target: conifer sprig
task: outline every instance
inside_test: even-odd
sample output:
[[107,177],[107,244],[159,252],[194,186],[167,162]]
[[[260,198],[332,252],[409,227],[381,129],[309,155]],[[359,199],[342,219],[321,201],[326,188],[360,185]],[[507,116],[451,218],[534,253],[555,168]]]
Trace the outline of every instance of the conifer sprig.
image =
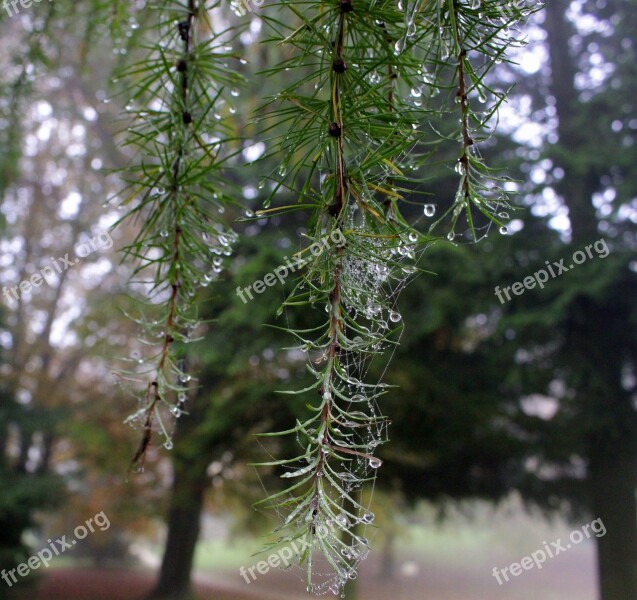
[[[269,41],[281,45],[289,58],[267,72],[275,76],[286,70],[287,87],[263,105],[270,132],[283,131],[271,154],[283,157],[278,180],[262,214],[277,214],[270,205],[282,185],[296,194],[300,207],[310,207],[308,241],[311,245],[337,232],[343,239],[313,260],[282,308],[312,307],[327,314],[322,324],[310,330],[290,330],[308,357],[308,368],[315,382],[307,388],[289,393],[319,398],[306,404],[310,416],[289,430],[265,436],[295,436],[302,451],[297,457],[262,463],[295,483],[258,503],[282,513],[281,536],[266,549],[302,538],[305,543],[299,563],[306,568],[308,591],[338,593],[349,578],[356,577],[357,566],[367,553],[368,541],[359,531],[375,519],[361,501],[361,485],[373,479],[382,462],[375,454],[377,446],[387,440],[387,418],[382,415],[376,402],[388,391],[385,384],[366,380],[370,361],[386,352],[396,341],[392,335],[401,319],[394,303],[414,265],[418,245],[429,239],[414,229],[402,213],[406,194],[420,182],[414,169],[424,165],[429,154],[419,151],[429,143],[419,126],[426,109],[422,99],[445,87],[456,90],[460,111],[460,192],[453,206],[452,228],[464,208],[472,231],[472,210],[476,208],[497,222],[489,196],[492,192],[491,174],[473,150],[479,130],[486,129],[504,95],[489,88],[485,79],[492,61],[500,60],[513,40],[504,32],[521,14],[495,22],[495,12],[509,3],[484,0],[483,13],[472,3],[447,0],[406,3],[383,0],[341,0],[322,2],[284,0],[263,16],[273,34]],[[470,96],[490,92],[495,100],[491,110],[479,116],[471,109]],[[473,68],[469,52],[482,60],[480,69]]]
[[127,373],[127,378],[141,383],[146,378],[144,394],[138,395],[139,410],[128,419],[133,424],[142,424],[143,436],[132,462],[142,465],[154,431],[158,431],[166,447],[173,447],[166,420],[178,417],[184,409],[191,376],[183,368],[179,347],[189,342],[197,326],[197,292],[216,278],[222,269],[222,258],[230,254],[236,235],[222,218],[225,207],[235,202],[228,192],[224,169],[233,152],[234,138],[228,123],[217,114],[223,110],[225,89],[240,83],[240,75],[228,69],[226,63],[233,53],[229,44],[235,32],[215,26],[211,21],[211,13],[221,2],[163,1],[157,9],[157,24],[147,47],[148,55],[124,70],[122,77],[129,85],[126,91],[130,99],[126,109],[132,120],[125,143],[135,148],[137,160],[125,172],[126,189],[122,205],[127,211],[121,221],[133,219],[138,231],[134,242],[125,249],[126,256],[137,263],[132,276],[134,287],[146,297],[142,317],[135,319],[143,329],[143,344],[152,349],[137,368]]

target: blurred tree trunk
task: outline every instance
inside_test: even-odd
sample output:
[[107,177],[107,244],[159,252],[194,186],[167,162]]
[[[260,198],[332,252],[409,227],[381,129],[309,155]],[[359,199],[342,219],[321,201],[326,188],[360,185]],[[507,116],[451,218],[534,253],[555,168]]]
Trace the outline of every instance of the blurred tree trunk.
[[388,529],[385,533],[381,553],[381,567],[379,573],[379,577],[384,580],[393,579],[395,572],[395,565],[396,561],[395,550],[395,540],[396,536],[394,532]]
[[[615,440],[601,440],[597,444],[591,445],[590,470],[591,484],[593,492],[593,506],[596,518],[601,518],[607,530],[607,534],[597,539],[598,555],[598,567],[602,600],[625,600],[637,598],[637,562],[636,558],[637,540],[637,532],[635,526],[635,475],[637,465],[633,454],[625,448],[618,448]],[[628,447],[633,445],[632,440]]]
[[[579,401],[592,431],[588,448],[588,480],[592,501],[593,518],[601,518],[607,529],[607,534],[597,539],[599,584],[601,600],[631,600],[637,598],[637,472],[635,440],[637,433],[629,395],[622,390],[621,323],[625,315],[614,313],[611,308],[590,302],[576,302],[570,312],[572,364],[577,365],[578,373],[574,373]],[[559,122],[558,131],[561,146],[571,151],[560,156],[559,162],[566,173],[558,190],[568,206],[573,245],[578,248],[599,239],[598,223],[591,195],[600,187],[600,178],[595,171],[593,158],[601,150],[590,146],[577,109],[580,103],[575,85],[577,69],[569,44],[574,34],[565,12],[571,3],[567,0],[552,0],[546,4],[545,28],[547,32],[551,67],[551,93],[555,97]]]
[[171,499],[167,522],[168,533],[158,580],[154,589],[149,596],[149,600],[189,600],[195,597],[191,582],[194,554],[200,531],[200,524],[205,494],[209,481],[207,474],[208,459],[204,456],[193,454],[194,450],[193,445],[188,443],[198,423],[202,419],[201,409],[197,409],[202,403],[200,398],[189,407],[189,414],[184,413],[179,419],[174,438],[175,445],[173,461],[174,478],[172,486]]

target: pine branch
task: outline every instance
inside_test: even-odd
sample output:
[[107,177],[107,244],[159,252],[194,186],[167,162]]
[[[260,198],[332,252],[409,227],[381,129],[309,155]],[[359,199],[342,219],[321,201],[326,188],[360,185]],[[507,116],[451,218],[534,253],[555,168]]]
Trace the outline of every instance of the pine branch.
[[142,467],[155,430],[163,438],[166,449],[173,446],[166,420],[182,415],[192,377],[183,368],[180,345],[189,342],[197,326],[197,292],[216,278],[221,270],[221,256],[229,254],[236,235],[219,216],[234,201],[227,195],[224,174],[224,165],[232,155],[226,148],[233,140],[226,125],[212,116],[224,103],[224,84],[237,84],[241,77],[225,69],[227,31],[217,32],[209,21],[211,12],[220,2],[188,2],[167,1],[160,4],[154,38],[147,58],[124,69],[123,77],[131,83],[127,91],[132,99],[127,108],[134,121],[126,143],[137,149],[139,162],[125,169],[124,177],[128,184],[122,204],[129,210],[119,223],[135,218],[139,226],[137,237],[125,250],[125,255],[137,263],[133,276],[147,296],[145,312],[155,314],[136,319],[146,334],[141,343],[153,347],[157,338],[161,340],[159,349],[145,360],[141,368],[126,372],[127,379],[141,383],[140,377],[149,377],[138,411],[127,420],[132,424],[142,424],[143,436],[130,466]]

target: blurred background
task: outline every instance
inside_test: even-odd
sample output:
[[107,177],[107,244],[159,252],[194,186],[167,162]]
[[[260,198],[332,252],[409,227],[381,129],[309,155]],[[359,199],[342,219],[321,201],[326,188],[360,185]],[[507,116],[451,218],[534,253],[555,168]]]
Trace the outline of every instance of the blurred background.
[[[375,516],[370,555],[344,593],[349,599],[442,600],[635,600],[637,596],[637,394],[637,255],[637,110],[636,3],[632,0],[553,0],[523,28],[529,44],[494,71],[492,86],[513,91],[501,111],[499,131],[480,150],[517,182],[507,184],[514,195],[506,236],[493,229],[476,245],[467,234],[426,248],[418,265],[427,270],[408,285],[398,301],[406,326],[384,381],[399,386],[384,400],[383,411],[392,419],[391,440],[378,451],[383,461],[371,500]],[[238,569],[257,564],[263,537],[278,523],[251,505],[277,484],[274,477],[246,466],[264,455],[254,432],[288,428],[302,409],[275,392],[300,383],[307,374],[297,354],[279,351],[292,341],[264,323],[277,324],[276,310],[291,285],[269,288],[255,302],[242,303],[234,289],[264,277],[300,246],[301,218],[239,221],[243,214],[229,215],[242,238],[220,281],[209,287],[202,308],[202,341],[191,343],[188,359],[201,384],[178,423],[173,450],[152,447],[143,473],[126,473],[141,433],[123,422],[136,406],[124,380],[115,374],[125,356],[141,356],[136,327],[124,314],[134,306],[126,291],[130,268],[116,252],[135,233],[130,225],[113,232],[110,248],[104,233],[118,219],[116,170],[130,159],[121,143],[126,101],[115,74],[131,59],[152,3],[52,0],[13,12],[0,8],[0,281],[4,288],[0,312],[0,569],[10,570],[94,517],[95,528],[73,547],[10,586],[10,574],[0,582],[0,598],[59,599],[258,599],[307,597],[301,571],[272,569],[247,583]],[[283,58],[284,49],[260,43],[267,37],[258,14],[227,6],[217,16],[225,22],[247,24],[233,44],[246,85],[219,116],[234,115],[239,153],[229,175],[246,204],[256,210],[270,190],[258,186],[263,174],[277,169],[277,162],[249,164],[267,150],[268,138],[249,117],[264,95],[276,93],[280,82],[256,74]],[[438,144],[427,178],[432,202],[440,212],[453,201],[457,179],[452,167],[457,144]],[[560,260],[569,268],[575,253],[597,242],[585,260],[545,284],[501,302],[494,293]],[[96,249],[46,284],[12,295],[10,288],[100,234]],[[498,581],[493,568],[503,569],[560,539],[572,546],[542,565]],[[604,535],[573,536],[597,518],[604,524]],[[410,216],[426,230],[431,220],[416,206]],[[423,127],[440,128],[423,110]]]

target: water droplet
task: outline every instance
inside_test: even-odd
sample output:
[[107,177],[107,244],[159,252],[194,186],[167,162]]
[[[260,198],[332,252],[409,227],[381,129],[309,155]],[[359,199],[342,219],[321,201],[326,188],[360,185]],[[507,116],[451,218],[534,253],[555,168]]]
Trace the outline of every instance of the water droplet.
[[394,322],[395,323],[399,322],[401,319],[401,314],[395,311],[390,311],[389,316],[390,321]]
[[428,217],[432,217],[435,215],[436,209],[435,205],[431,204],[425,204],[423,210],[425,216]]
[[508,232],[508,228],[506,226],[502,226],[499,228],[499,232],[503,235],[506,235]]
[[374,514],[370,512],[366,512],[361,518],[362,522],[366,524],[370,524],[374,521],[375,517],[375,515]]
[[236,89],[232,89],[231,92],[230,92],[233,97],[238,97],[240,94],[239,90],[235,88]]
[[173,443],[171,440],[167,440],[164,444],[164,448],[168,450],[171,450],[173,447]]
[[374,469],[378,468],[382,465],[382,461],[379,459],[375,457],[370,457],[368,461],[369,466]]
[[449,241],[453,241],[455,238],[455,233],[452,231],[450,231],[447,236],[447,238]]

